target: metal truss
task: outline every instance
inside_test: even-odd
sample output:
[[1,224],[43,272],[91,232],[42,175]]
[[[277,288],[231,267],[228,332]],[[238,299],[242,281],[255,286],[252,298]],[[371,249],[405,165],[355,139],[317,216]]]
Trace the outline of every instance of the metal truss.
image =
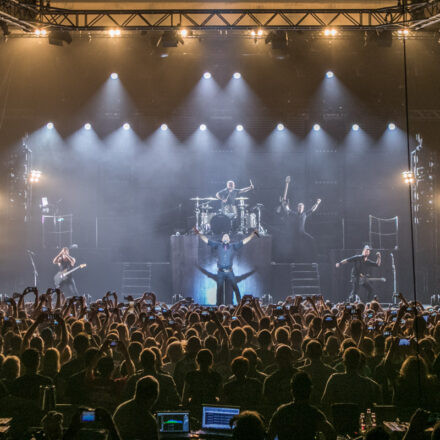
[[150,10],[70,10],[57,8],[32,6],[15,0],[0,0],[0,18],[9,20],[14,19],[23,30],[39,27],[61,28],[68,30],[102,31],[111,28],[119,28],[123,30],[158,30],[177,29],[184,27],[190,30],[225,30],[229,29],[248,30],[257,28],[287,30],[318,30],[328,27],[336,27],[342,29],[398,29],[404,27],[419,29],[427,27],[440,21],[440,0],[434,0],[402,6],[396,6],[377,9],[172,9]]

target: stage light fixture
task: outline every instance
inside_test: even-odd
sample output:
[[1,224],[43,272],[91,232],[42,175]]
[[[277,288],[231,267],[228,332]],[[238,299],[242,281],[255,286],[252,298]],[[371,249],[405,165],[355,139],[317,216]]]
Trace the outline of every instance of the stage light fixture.
[[86,123],[84,126],[85,131],[86,130],[90,130],[92,127],[90,123]]
[[110,78],[111,76],[111,79],[115,80],[119,78],[118,73],[111,73]]
[[180,35],[185,38],[186,37],[188,36],[188,30],[186,29],[181,29],[180,31]]
[[39,182],[42,175],[42,172],[38,170],[31,170],[31,171],[28,177],[30,183],[37,183]]
[[210,79],[212,76],[210,72],[205,72],[203,75],[204,79]]
[[279,131],[283,131],[285,127],[284,126],[282,123],[278,123],[277,126],[277,130]]
[[130,128],[130,124],[128,123],[124,123],[123,125],[123,129],[125,130],[129,130]]
[[236,130],[240,132],[243,131],[244,128],[243,125],[239,124],[236,126]]
[[121,35],[121,30],[117,28],[115,29],[110,29],[108,32],[108,33],[111,38],[116,37],[122,36]]
[[199,128],[201,131],[205,131],[207,128],[208,127],[204,124],[201,124],[199,127]]
[[355,131],[359,131],[360,127],[358,124],[353,124],[352,126],[352,130]]
[[263,33],[263,29],[258,29],[257,32],[257,36],[262,36],[264,32]]
[[161,128],[162,131],[166,131],[168,128],[167,124],[163,123],[160,128]]
[[235,79],[239,79],[241,78],[241,74],[239,72],[235,72],[233,75],[234,80]]
[[333,28],[326,28],[324,31],[324,36],[331,37],[335,37],[338,33],[337,29]]
[[179,43],[183,45],[184,43],[181,33],[175,30],[167,30],[165,31],[164,31],[160,38],[157,45],[161,44],[163,48],[164,47],[177,47]]
[[413,184],[415,181],[415,177],[413,172],[411,171],[404,171],[403,173],[402,171],[402,176],[404,183],[409,184]]
[[72,43],[72,37],[70,33],[68,31],[60,29],[58,29],[50,31],[48,41],[50,45],[63,46],[63,42],[69,45]]
[[396,129],[396,127],[395,123],[391,122],[388,124],[388,129],[392,131]]
[[321,129],[320,125],[316,123],[316,124],[313,125],[313,130],[315,131],[319,131]]
[[403,29],[399,29],[397,32],[398,36],[404,37],[409,36],[410,32],[409,29],[405,28]]
[[48,130],[52,130],[54,128],[54,124],[52,122],[48,122],[46,126]]
[[36,36],[41,37],[39,36],[43,37],[47,35],[47,33],[46,29],[42,28],[39,28],[34,31],[34,32]]
[[334,73],[331,71],[327,71],[326,73],[326,77],[329,79],[333,78],[334,77]]

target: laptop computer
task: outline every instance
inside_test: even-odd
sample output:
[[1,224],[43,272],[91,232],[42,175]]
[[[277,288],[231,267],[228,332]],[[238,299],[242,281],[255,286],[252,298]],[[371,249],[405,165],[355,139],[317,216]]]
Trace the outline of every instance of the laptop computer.
[[156,418],[158,426],[159,434],[160,439],[188,438],[190,437],[190,416],[188,411],[161,411],[156,413]]
[[215,405],[202,405],[202,429],[198,433],[207,436],[211,435],[216,436],[232,437],[232,429],[229,423],[232,418],[240,413],[240,408],[236,407]]

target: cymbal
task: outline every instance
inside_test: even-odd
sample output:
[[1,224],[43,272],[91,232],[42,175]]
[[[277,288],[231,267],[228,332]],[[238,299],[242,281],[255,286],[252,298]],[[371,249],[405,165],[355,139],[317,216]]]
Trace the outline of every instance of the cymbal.
[[190,198],[191,201],[211,201],[218,200],[218,199],[210,197],[200,198],[202,197],[193,197],[195,198]]
[[234,200],[247,200],[250,198],[246,197],[238,197]]

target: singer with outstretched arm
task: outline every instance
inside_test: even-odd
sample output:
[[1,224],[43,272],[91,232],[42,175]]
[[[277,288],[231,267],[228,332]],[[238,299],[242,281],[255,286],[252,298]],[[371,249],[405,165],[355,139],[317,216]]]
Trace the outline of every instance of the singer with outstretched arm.
[[223,234],[221,242],[212,240],[202,234],[194,227],[194,232],[199,236],[202,241],[215,250],[216,254],[218,271],[216,280],[217,284],[217,306],[226,303],[232,303],[232,298],[224,298],[226,289],[225,288],[225,283],[229,281],[235,294],[237,305],[240,302],[241,296],[233,270],[233,261],[236,251],[249,242],[255,237],[259,236],[257,231],[252,232],[251,234],[242,240],[231,243],[230,236],[227,234]]

